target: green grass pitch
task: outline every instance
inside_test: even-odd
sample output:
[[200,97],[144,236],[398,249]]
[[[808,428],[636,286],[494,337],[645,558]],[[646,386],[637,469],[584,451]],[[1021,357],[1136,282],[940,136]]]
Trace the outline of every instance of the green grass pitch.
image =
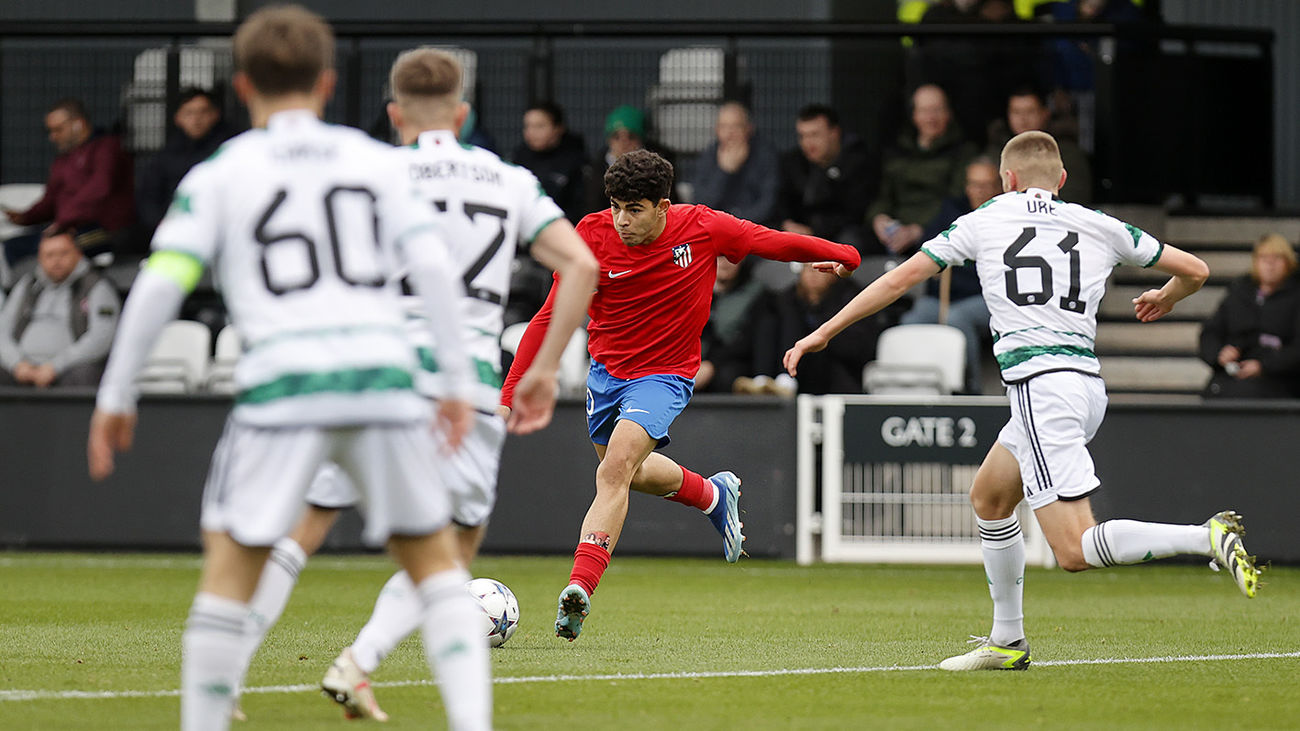
[[[1036,664],[1025,673],[948,673],[932,668],[940,659],[965,650],[966,635],[988,631],[990,604],[980,567],[798,566],[786,562],[616,557],[603,582],[580,640],[571,644],[553,637],[554,600],[566,579],[570,560],[559,557],[484,557],[473,573],[503,580],[521,600],[522,626],[508,645],[491,653],[498,729],[945,729],[949,728],[1260,729],[1300,728],[1300,570],[1274,568],[1256,600],[1242,598],[1227,576],[1196,565],[1155,565],[1072,574],[1031,568],[1026,579],[1027,626]],[[178,724],[179,638],[197,579],[198,559],[191,555],[59,554],[11,553],[0,556],[0,729],[171,729]],[[382,557],[322,557],[309,563],[287,612],[249,671],[245,730],[356,728],[314,689],[331,658],[354,637],[392,568]],[[440,728],[446,723],[416,639],[403,644],[374,676],[380,703],[394,718],[386,728]]]

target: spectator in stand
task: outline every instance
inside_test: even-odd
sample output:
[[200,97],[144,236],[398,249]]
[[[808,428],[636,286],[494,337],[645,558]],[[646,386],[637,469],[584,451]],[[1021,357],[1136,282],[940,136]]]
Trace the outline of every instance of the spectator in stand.
[[[759,348],[766,375],[784,374],[781,364],[784,351],[791,339],[797,340],[813,330],[856,296],[861,288],[850,279],[841,279],[833,273],[816,271],[811,264],[804,264],[795,283],[773,297],[772,321],[758,326]],[[861,393],[863,370],[867,362],[874,359],[877,340],[886,320],[882,312],[879,316],[859,320],[848,328],[853,331],[848,337],[836,337],[825,350],[806,355],[799,368],[796,391],[803,394]],[[816,358],[810,364],[808,358]]]
[[[1011,90],[1026,83],[1039,83],[1046,80],[1041,41],[1031,36],[977,37],[940,37],[920,38],[908,60],[908,88],[924,83],[935,84],[947,90],[954,117],[977,146],[982,146],[989,123],[1003,115],[1002,102]],[[921,24],[1016,24],[1021,22],[1011,0],[960,0],[956,2],[942,2],[931,5],[920,20]]]
[[[990,313],[983,297],[979,277],[973,265],[950,266],[951,275],[946,324],[959,328],[966,338],[966,357],[965,392],[973,394],[982,393],[981,345],[984,335],[989,332]],[[931,220],[921,235],[921,241],[929,241],[949,227],[958,217],[972,211],[1003,191],[998,164],[988,157],[977,157],[966,166],[964,196],[945,198],[938,214]],[[939,323],[940,299],[940,277],[933,277],[926,281],[925,292],[901,318],[900,324]]]
[[717,271],[709,317],[702,334],[701,366],[694,380],[695,392],[732,392],[741,378],[752,378],[760,371],[755,344],[755,330],[768,304],[768,293],[762,282],[751,277],[755,259],[747,257],[735,265],[723,255],[717,258]]
[[1044,95],[1033,87],[1027,86],[1015,89],[1008,98],[1005,119],[993,123],[990,132],[990,144],[985,154],[995,159],[1000,156],[1002,148],[1013,136],[1032,130],[1044,131],[1053,134],[1059,145],[1063,165],[1067,173],[1067,181],[1058,194],[1063,200],[1084,205],[1091,205],[1093,198],[1093,183],[1091,167],[1087,155],[1075,141],[1055,130],[1050,128],[1051,111]]
[[731,100],[719,108],[715,129],[717,139],[702,152],[697,162],[694,180],[694,202],[727,212],[737,217],[765,225],[773,224],[777,196],[779,163],[777,153],[760,138],[756,139],[749,111],[743,104]]
[[138,216],[145,242],[151,240],[153,232],[171,204],[172,197],[181,179],[193,166],[211,156],[224,141],[233,135],[233,130],[224,123],[220,102],[211,91],[195,87],[182,90],[173,120],[179,133],[172,135],[165,146],[156,154],[140,177],[136,197]]
[[884,248],[896,255],[903,255],[924,241],[922,235],[924,228],[938,213],[945,198],[961,195],[965,184],[965,164],[976,155],[974,146],[964,140],[960,129],[953,121],[946,95],[937,85],[927,84],[916,89],[911,98],[911,127],[901,132],[895,148],[887,153],[883,166],[880,192],[867,211],[867,218],[875,235]]
[[795,125],[798,138],[798,147],[783,154],[780,163],[781,176],[777,215],[784,231],[812,235],[855,246],[864,254],[884,253],[873,246],[869,247],[862,225],[865,203],[871,199],[877,184],[876,166],[865,144],[856,135],[846,135],[841,128],[838,112],[826,104],[810,104],[799,111]]
[[1260,238],[1253,250],[1250,273],[1232,282],[1224,299],[1215,313],[1202,327],[1199,356],[1215,370],[1205,390],[1205,396],[1233,398],[1294,398],[1300,395],[1300,285],[1296,281],[1297,257],[1295,251],[1283,236],[1273,233]]
[[69,232],[79,247],[88,254],[97,254],[121,245],[129,235],[135,219],[133,166],[130,158],[123,150],[118,136],[104,133],[92,126],[82,102],[71,97],[55,102],[44,119],[49,139],[58,153],[50,168],[43,197],[25,212],[5,210],[5,214],[12,223],[23,226],[46,225],[43,232],[14,237],[4,242],[4,253],[10,264],[36,253],[42,240],[58,233]]
[[587,213],[584,203],[586,173],[588,164],[584,142],[581,136],[566,129],[564,110],[557,104],[545,100],[528,106],[523,117],[523,143],[514,149],[513,162],[531,171],[538,179],[547,195],[560,206],[569,220],[575,224]]
[[0,385],[21,385],[45,388],[52,386],[95,386],[99,382],[115,331],[121,306],[117,291],[86,260],[70,233],[64,232],[45,237],[39,244],[38,268],[19,279],[0,313]]
[[[607,115],[605,124],[606,148],[596,157],[591,166],[587,184],[587,213],[611,207],[604,189],[604,174],[618,157],[633,150],[646,149],[659,155],[673,165],[677,164],[675,156],[668,150],[647,136],[645,113],[632,105],[624,105],[616,108]],[[674,202],[685,201],[675,184],[669,198]]]

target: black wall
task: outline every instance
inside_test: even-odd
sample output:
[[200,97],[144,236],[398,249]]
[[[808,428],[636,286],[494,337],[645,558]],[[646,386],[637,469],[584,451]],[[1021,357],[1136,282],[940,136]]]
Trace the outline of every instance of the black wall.
[[[86,476],[84,451],[91,395],[40,397],[19,391],[0,392],[0,462],[5,476],[0,491],[0,545],[11,547],[191,548],[197,546],[199,501],[208,462],[228,409],[228,401],[216,398],[158,397],[144,400],[135,449],[120,460],[118,473],[104,484],[92,484]],[[1122,517],[1169,522],[1199,523],[1218,510],[1232,507],[1247,516],[1249,549],[1268,561],[1300,563],[1294,516],[1300,513],[1300,492],[1295,489],[1294,445],[1300,444],[1300,402],[1268,406],[1223,403],[1185,406],[1139,403],[1113,404],[1092,449],[1103,488],[1093,499],[1098,518]],[[752,556],[794,557],[795,415],[791,401],[704,396],[697,398],[673,428],[669,456],[705,475],[728,468],[742,476],[746,548]],[[485,546],[486,551],[568,553],[574,548],[582,517],[592,496],[595,457],[587,439],[582,405],[570,402],[559,407],[554,425],[540,434],[508,440],[502,468],[499,501]],[[703,517],[668,501],[635,495],[619,553],[715,555],[721,541]],[[359,521],[353,515],[331,536],[330,548],[357,548]]]
[[[221,398],[157,397],[143,400],[134,450],[119,459],[117,472],[101,485],[86,477],[85,445],[92,400],[89,394],[43,397],[7,390],[0,398],[0,461],[5,476],[0,493],[0,546],[23,547],[195,548],[198,544],[199,502],[209,460],[230,406]],[[705,475],[728,468],[742,476],[748,553],[754,556],[793,556],[795,411],[792,402],[700,397],[673,428],[667,454]],[[581,520],[594,493],[595,456],[587,437],[582,404],[562,404],[551,427],[537,435],[510,438],[504,454],[498,504],[484,547],[485,551],[568,553],[576,546]],[[705,518],[675,503],[635,494],[619,549],[620,553],[701,554],[721,553],[721,540]],[[326,546],[339,549],[358,549],[360,520],[354,513],[336,528]]]

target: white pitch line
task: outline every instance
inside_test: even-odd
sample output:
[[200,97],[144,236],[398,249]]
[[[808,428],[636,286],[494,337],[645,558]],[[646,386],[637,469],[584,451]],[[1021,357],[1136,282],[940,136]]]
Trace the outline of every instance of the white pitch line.
[[[494,678],[494,685],[594,681],[614,682],[618,681],[741,678],[843,674],[863,674],[908,671],[937,671],[937,665],[913,665],[909,666],[876,666],[724,671],[585,675],[511,676]],[[1050,667],[1111,664],[1146,664],[1300,658],[1300,650],[1291,652],[1165,656],[1137,658],[1111,658],[1034,661],[1034,667]],[[0,690],[0,702],[44,700],[148,698],[178,697],[180,690],[136,691],[82,691]],[[317,684],[246,687],[243,692],[248,694],[293,693],[319,691]],[[435,685],[432,680],[407,680],[372,683],[372,687],[388,688]]]

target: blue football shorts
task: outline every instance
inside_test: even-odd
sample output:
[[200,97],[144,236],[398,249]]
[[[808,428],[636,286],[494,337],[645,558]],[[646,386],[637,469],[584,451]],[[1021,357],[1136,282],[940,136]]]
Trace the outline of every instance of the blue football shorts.
[[693,392],[693,381],[677,375],[650,375],[632,379],[621,379],[610,375],[602,364],[593,360],[590,367],[587,383],[587,418],[590,437],[595,444],[607,445],[618,420],[625,419],[638,424],[653,438],[658,440],[657,448],[662,448],[671,442],[668,434],[669,426],[686,406]]

